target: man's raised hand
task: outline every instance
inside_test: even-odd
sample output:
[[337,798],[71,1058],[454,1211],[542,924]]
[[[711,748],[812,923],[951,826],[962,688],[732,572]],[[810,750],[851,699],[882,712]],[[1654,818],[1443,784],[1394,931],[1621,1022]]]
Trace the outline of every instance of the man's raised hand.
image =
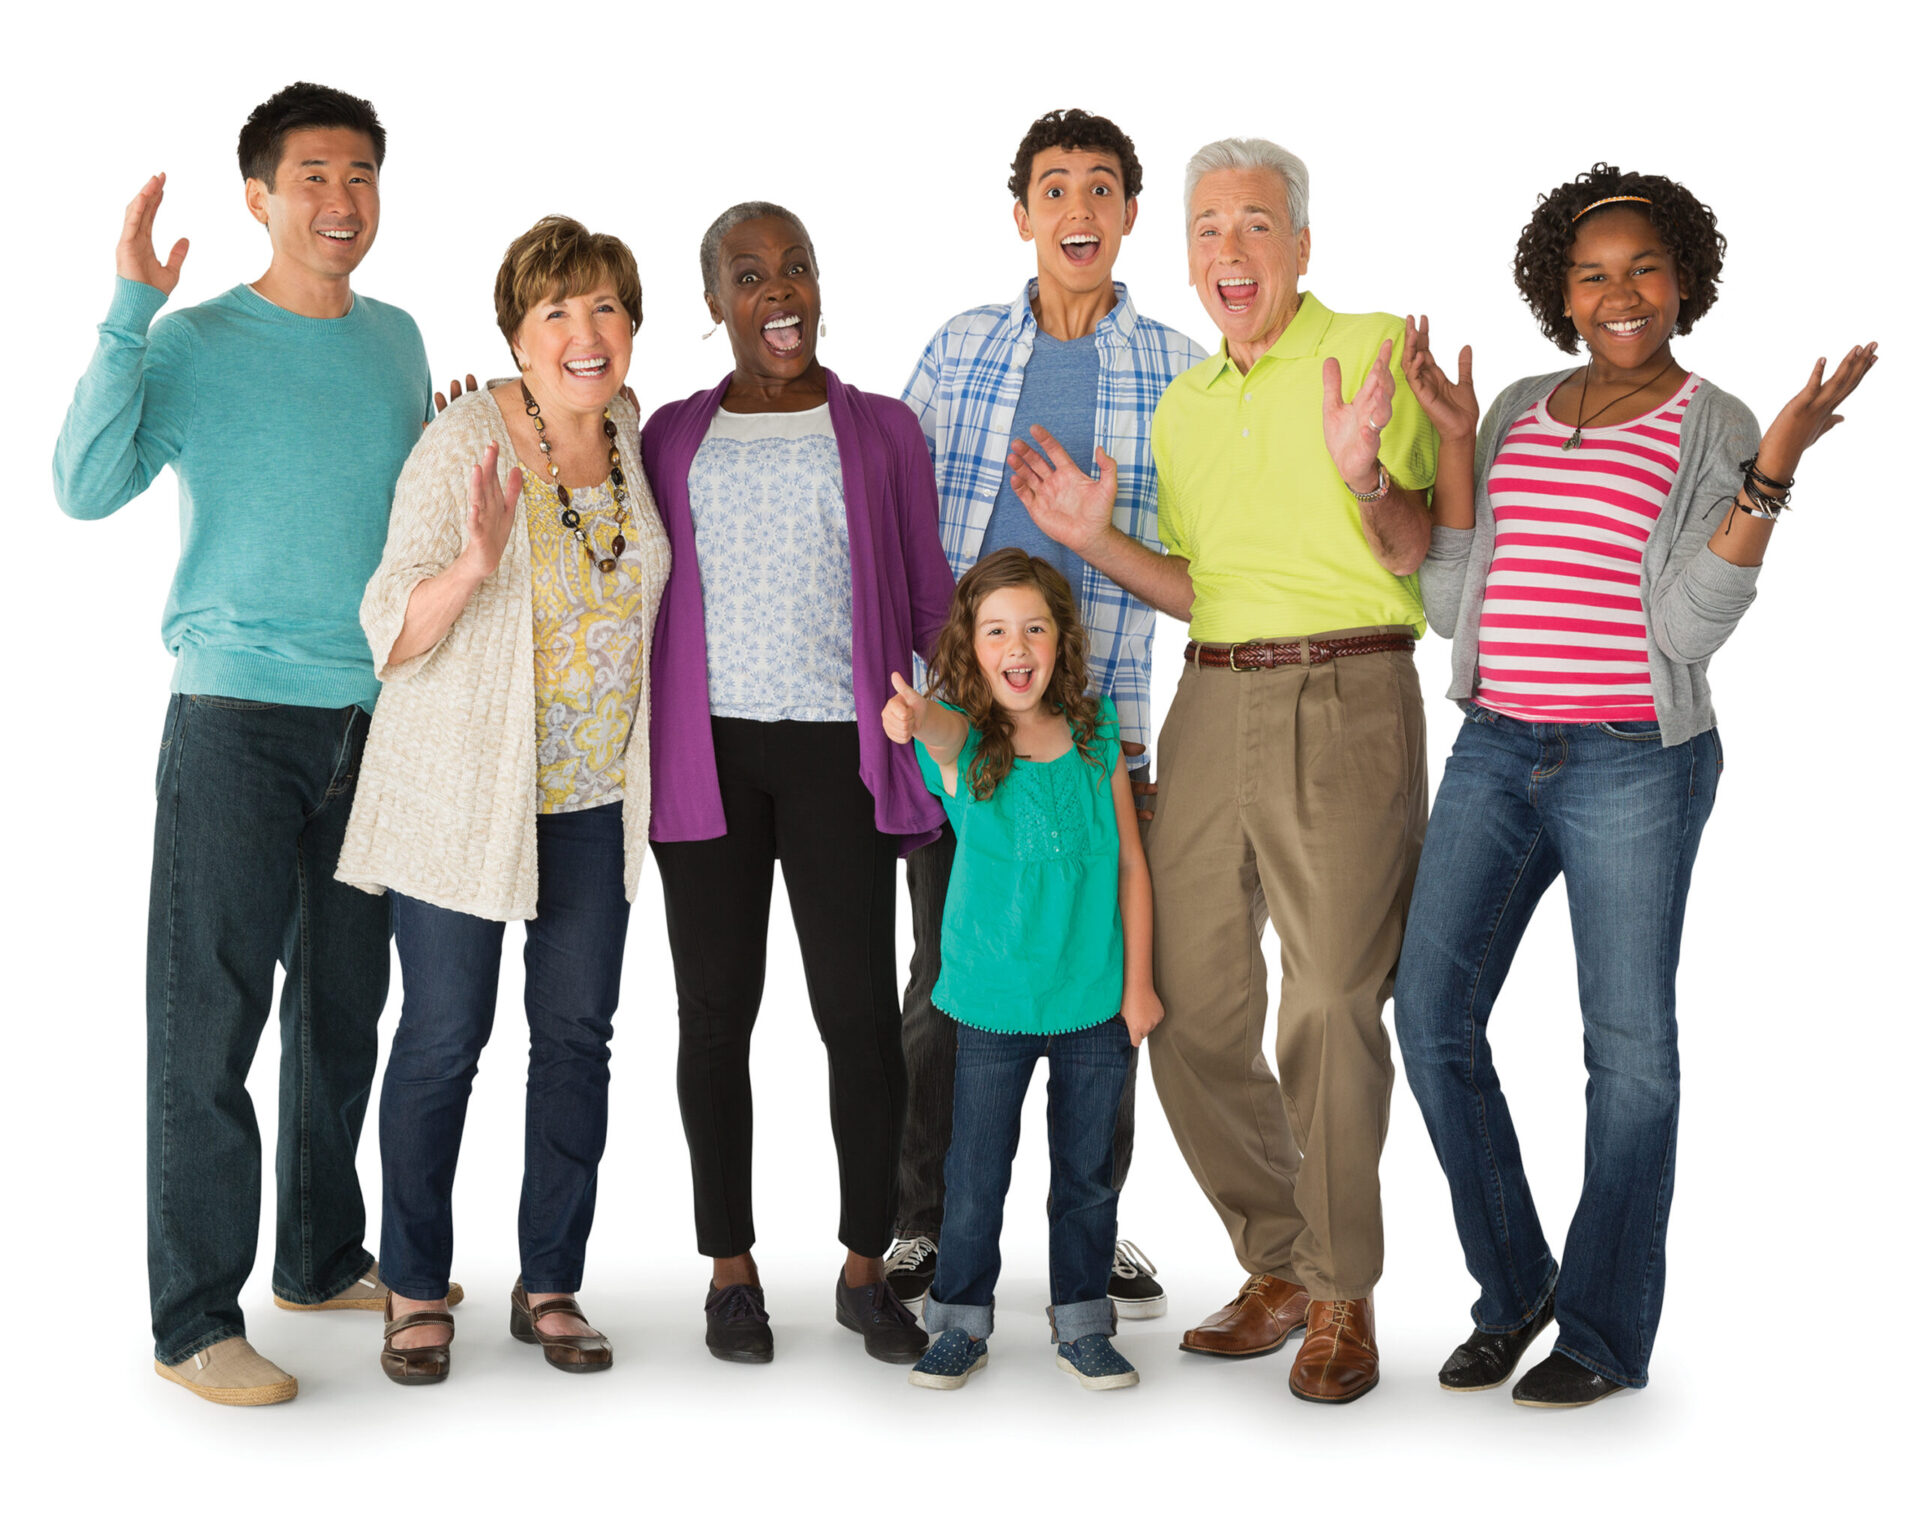
[[1342,372],[1338,358],[1328,357],[1323,365],[1323,428],[1326,445],[1338,472],[1350,489],[1366,493],[1374,488],[1381,436],[1391,419],[1394,385],[1391,370],[1392,342],[1384,342],[1352,402],[1344,402]]
[[918,692],[897,672],[892,672],[891,679],[896,695],[889,700],[883,711],[882,723],[886,734],[893,742],[904,745],[912,741],[919,733],[929,705],[925,697]]
[[1093,456],[1100,476],[1097,480],[1082,471],[1058,440],[1037,424],[1030,430],[1039,449],[1015,437],[1008,456],[1013,490],[1041,532],[1082,556],[1102,531],[1111,527],[1117,491],[1116,462],[1096,445]]
[[164,195],[165,172],[152,176],[127,207],[121,235],[116,250],[116,272],[121,277],[148,285],[170,296],[178,282],[189,243],[184,237],[176,241],[166,262],[160,262],[153,241],[153,220]]

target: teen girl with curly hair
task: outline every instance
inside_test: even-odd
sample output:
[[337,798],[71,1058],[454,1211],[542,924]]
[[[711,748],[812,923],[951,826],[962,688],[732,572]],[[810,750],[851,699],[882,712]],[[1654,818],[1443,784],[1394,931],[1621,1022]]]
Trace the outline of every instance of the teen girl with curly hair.
[[[1439,1372],[1442,1387],[1469,1392],[1505,1382],[1534,1338],[1557,1316],[1557,1346],[1513,1388],[1518,1403],[1570,1408],[1643,1384],[1661,1311],[1679,1093],[1675,983],[1689,876],[1724,764],[1705,669],[1753,599],[1760,565],[1802,456],[1875,361],[1874,345],[1852,348],[1828,378],[1823,358],[1763,436],[1746,406],[1675,360],[1672,347],[1714,303],[1725,243],[1708,206],[1675,181],[1600,165],[1542,197],[1518,244],[1513,275],[1544,333],[1567,353],[1586,347],[1583,366],[1515,382],[1480,416],[1466,348],[1454,382],[1430,355],[1425,319],[1407,322],[1404,374],[1441,436],[1433,538],[1420,578],[1431,627],[1454,640],[1452,696],[1466,713],[1433,808],[1398,970],[1394,1007],[1408,1078],[1447,1176],[1466,1263],[1480,1289],[1472,1333]],[[1585,1183],[1557,1263],[1532,1201],[1511,1116],[1488,1050],[1488,1017],[1538,899],[1564,874],[1573,929],[1588,1070]]]
[[1107,1291],[1118,1216],[1111,1145],[1132,1051],[1162,1017],[1151,970],[1151,893],[1113,703],[1087,694],[1086,643],[1067,582],[1051,565],[1011,546],[982,559],[961,580],[932,658],[928,699],[897,674],[883,724],[894,742],[915,741],[927,785],[942,801],[959,843],[942,929],[942,971],[932,1002],[955,1021],[958,1044],[944,1216],[924,1319],[934,1342],[909,1378],[918,1386],[956,1388],[985,1363],[1000,1261],[998,1241],[1026,1090],[1038,1060],[1049,1060],[1051,1316],[1059,1366],[1091,1390],[1134,1385],[1138,1372],[1111,1347],[1115,1313]]

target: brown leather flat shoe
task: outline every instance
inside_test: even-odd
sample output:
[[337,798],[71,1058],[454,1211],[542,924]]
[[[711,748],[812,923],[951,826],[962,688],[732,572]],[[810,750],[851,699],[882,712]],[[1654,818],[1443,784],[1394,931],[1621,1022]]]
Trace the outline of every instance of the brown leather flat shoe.
[[1303,1287],[1270,1274],[1251,1275],[1230,1303],[1184,1334],[1180,1346],[1183,1351],[1230,1358],[1254,1358],[1274,1353],[1304,1326],[1309,1299]]
[[[384,1373],[399,1385],[431,1384],[444,1381],[450,1372],[450,1345],[455,1320],[445,1308],[415,1310],[395,1316],[392,1309],[392,1298],[390,1293],[385,1302],[385,1326],[380,1361]],[[448,1342],[422,1346],[396,1347],[391,1342],[396,1334],[415,1326],[443,1325],[449,1332]]]
[[542,1347],[547,1363],[560,1370],[571,1373],[589,1373],[609,1369],[614,1360],[610,1342],[598,1331],[577,1335],[554,1335],[541,1332],[537,1325],[541,1318],[557,1314],[571,1315],[587,1321],[573,1297],[559,1297],[537,1304],[530,1304],[523,1283],[517,1279],[511,1295],[510,1331],[517,1340]]
[[1307,1402],[1346,1403],[1361,1397],[1379,1383],[1379,1366],[1371,1299],[1310,1302],[1307,1312],[1306,1335],[1289,1375],[1289,1385],[1293,1395]]

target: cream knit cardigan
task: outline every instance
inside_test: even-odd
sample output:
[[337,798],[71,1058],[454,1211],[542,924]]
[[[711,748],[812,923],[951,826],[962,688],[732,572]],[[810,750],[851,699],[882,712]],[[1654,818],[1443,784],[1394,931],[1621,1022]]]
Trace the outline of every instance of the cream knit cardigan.
[[[489,441],[501,444],[499,475],[503,485],[515,461],[506,425],[489,389],[458,399],[426,428],[398,478],[384,555],[365,592],[359,616],[384,687],[369,732],[336,879],[376,895],[390,888],[427,903],[495,921],[534,918],[538,891],[536,755],[531,554],[522,501],[500,567],[480,586],[437,646],[395,665],[386,664],[415,585],[446,570],[464,547],[470,475]],[[634,898],[646,848],[650,806],[650,677],[653,628],[670,563],[668,544],[644,474],[632,408],[617,398],[611,408],[630,499],[627,560],[637,559],[644,588],[639,698],[625,756],[623,815],[626,896]]]

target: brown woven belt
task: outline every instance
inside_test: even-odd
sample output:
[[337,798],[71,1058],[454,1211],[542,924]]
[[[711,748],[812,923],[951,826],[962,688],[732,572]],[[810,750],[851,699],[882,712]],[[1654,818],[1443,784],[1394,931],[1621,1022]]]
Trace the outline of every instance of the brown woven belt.
[[1411,636],[1395,634],[1374,634],[1324,639],[1258,640],[1225,645],[1189,641],[1185,649],[1185,659],[1202,667],[1243,671],[1304,664],[1313,665],[1336,659],[1387,652],[1412,651],[1416,643]]

